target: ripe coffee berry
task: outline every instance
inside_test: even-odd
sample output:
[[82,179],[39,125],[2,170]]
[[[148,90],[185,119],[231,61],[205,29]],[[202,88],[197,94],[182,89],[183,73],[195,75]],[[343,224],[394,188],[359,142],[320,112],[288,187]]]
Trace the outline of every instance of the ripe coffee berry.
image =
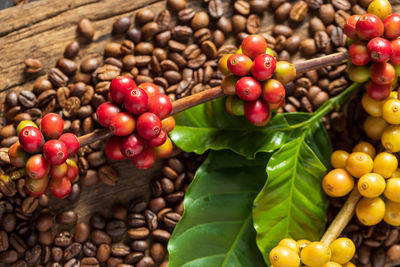
[[122,138],[124,137],[115,136],[111,136],[107,141],[105,147],[105,152],[109,159],[110,158],[112,160],[116,160],[117,161],[125,159],[125,157],[122,153],[121,150],[121,146]]
[[371,59],[368,53],[367,47],[362,43],[358,42],[357,42],[353,44],[352,44],[349,49],[349,55],[354,65],[361,66],[365,65],[369,63]]
[[275,71],[276,67],[276,61],[274,57],[266,54],[262,54],[262,55],[257,56],[254,61],[251,72],[253,77],[260,81],[264,81],[270,78],[271,78]]
[[21,145],[26,152],[31,153],[31,154],[40,152],[44,143],[44,138],[40,130],[32,126],[27,126],[20,132],[19,137],[19,141]]
[[41,154],[38,154],[31,156],[28,160],[25,167],[26,173],[27,175],[33,179],[41,179],[48,175],[50,170],[50,165]]
[[384,36],[389,39],[395,39],[400,36],[400,15],[398,14],[392,14],[388,16],[383,20],[384,28]]
[[245,76],[249,74],[251,70],[253,63],[251,59],[248,56],[240,54],[232,54],[228,59],[227,65],[229,70],[235,75],[240,76]]
[[158,116],[152,113],[147,112],[140,115],[137,120],[137,131],[140,136],[145,139],[149,140],[154,138],[157,137],[161,130],[161,122]]
[[376,62],[371,65],[370,70],[371,80],[378,85],[389,84],[395,79],[395,70],[393,66],[389,63],[376,63]]
[[234,54],[226,54],[220,58],[218,62],[218,67],[222,74],[226,76],[232,74],[228,68],[227,63],[230,56]]
[[119,76],[115,78],[111,82],[110,86],[110,90],[109,88],[110,95],[114,103],[121,104],[124,102],[124,98],[125,96],[131,89],[136,87],[136,85],[134,81],[129,77],[125,76]]
[[72,159],[67,159],[66,163],[68,167],[67,175],[66,176],[71,182],[75,182],[78,179],[79,175],[79,170],[78,166],[75,161],[71,160]]
[[236,94],[242,99],[246,101],[253,101],[259,98],[261,94],[261,86],[259,82],[255,79],[253,77],[247,76],[249,77],[244,77],[240,78],[236,84]]
[[128,158],[132,158],[138,156],[144,149],[146,145],[146,142],[140,137],[135,133],[132,134],[123,138],[120,142],[120,150],[123,156]]
[[285,97],[285,89],[283,85],[278,80],[272,79],[270,79],[263,83],[262,88],[262,96],[265,101],[272,104],[276,104],[281,102]]
[[124,104],[124,105],[127,111],[131,113],[131,114],[138,115],[147,111],[148,107],[148,96],[144,90],[138,87],[132,89],[125,95]]
[[166,141],[162,145],[154,147],[154,155],[159,158],[166,158],[170,156],[173,151],[173,145],[170,139],[167,137]]
[[21,168],[25,166],[27,161],[29,157],[29,155],[22,147],[19,142],[16,142],[9,148],[8,153],[10,160],[10,162],[14,167]]
[[101,125],[108,128],[110,126],[111,120],[114,116],[121,112],[121,109],[116,105],[110,102],[107,102],[103,103],[98,107],[96,112],[97,116],[97,119],[100,125]]
[[175,119],[171,116],[168,117],[162,120],[162,129],[167,133],[171,132],[175,127]]
[[25,180],[25,190],[30,196],[37,197],[43,195],[46,191],[48,186],[49,180],[49,176],[46,176],[41,179],[37,180],[27,177]]
[[245,103],[245,115],[248,121],[257,126],[262,126],[266,125],[269,121],[271,117],[271,115],[268,103],[266,102],[262,99],[257,99],[257,100]]
[[221,83],[221,89],[223,90],[224,94],[230,95],[234,95],[236,92],[236,84],[239,79],[237,76],[233,75],[227,75],[229,76],[224,76]]
[[396,39],[391,41],[392,52],[392,56],[390,62],[396,65],[400,65],[400,39]]
[[253,59],[262,54],[266,52],[267,44],[265,40],[262,36],[258,35],[248,35],[242,42],[241,46],[243,54]]
[[364,14],[363,16],[362,14],[356,24],[356,30],[357,36],[361,39],[366,40],[370,40],[373,38],[382,36],[384,32],[384,26],[381,20],[376,15],[370,14]]
[[356,24],[360,17],[360,15],[353,15],[347,18],[347,22],[344,28],[344,31],[347,36],[352,39],[355,39],[356,37]]
[[159,146],[161,145],[166,141],[167,137],[167,133],[163,130],[161,130],[158,136],[150,140],[149,141],[149,145],[152,146]]
[[38,129],[40,128],[32,121],[30,120],[24,120],[20,122],[17,127],[17,135],[18,137],[20,133],[23,129],[24,128],[28,126],[32,126]]
[[62,118],[58,114],[52,113],[48,113],[42,118],[40,126],[40,129],[46,140],[47,139],[57,139],[63,133],[64,127],[64,122]]
[[136,156],[137,157],[132,158],[132,162],[136,168],[141,169],[147,169],[154,165],[156,158],[154,154],[153,148],[150,147],[150,148],[145,149],[143,152]]
[[373,61],[378,62],[386,62],[390,59],[392,54],[392,50],[391,43],[387,40],[383,38],[379,37],[375,37],[369,41],[367,46],[368,54]]
[[51,166],[50,173],[51,178],[60,179],[67,175],[68,167],[68,166],[65,162],[59,165],[55,165]]
[[390,85],[392,84],[379,85],[371,81],[369,81],[366,86],[366,89],[369,96],[373,99],[377,101],[381,101],[386,99],[390,94],[392,86]]
[[144,90],[148,96],[149,98],[155,95],[160,94],[160,89],[153,83],[147,82],[143,82],[145,83],[141,83],[138,87]]
[[135,129],[136,121],[135,123],[135,118],[130,114],[126,112],[121,112],[113,117],[111,120],[110,127],[109,127],[111,131],[114,135],[121,136],[125,136],[131,134]]
[[68,155],[68,157],[70,157],[76,154],[80,146],[79,140],[78,140],[77,136],[71,133],[65,133],[60,136],[59,140],[63,142],[67,147]]
[[49,140],[44,144],[43,149],[43,153],[44,157],[50,164],[55,165],[59,165],[63,163],[67,160],[68,154],[67,146],[61,141],[57,140]]
[[270,103],[268,103],[270,108],[270,110],[276,110],[283,106],[285,103],[285,98],[282,98],[282,100],[280,102],[272,104]]
[[62,199],[66,197],[70,194],[71,190],[71,184],[70,180],[66,177],[64,177],[60,179],[50,179],[49,188],[52,194],[56,197]]
[[172,109],[172,103],[170,99],[167,95],[163,94],[157,94],[159,95],[152,96],[149,100],[149,106],[148,111],[157,115],[160,119],[164,119],[165,118],[171,113]]

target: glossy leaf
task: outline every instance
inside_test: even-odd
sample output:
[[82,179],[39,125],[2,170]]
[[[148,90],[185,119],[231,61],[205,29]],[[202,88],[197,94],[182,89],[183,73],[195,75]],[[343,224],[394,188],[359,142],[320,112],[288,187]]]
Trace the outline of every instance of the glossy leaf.
[[268,154],[260,153],[255,160],[249,160],[226,150],[217,152],[211,152],[207,159],[197,171],[194,180],[187,190],[184,202],[184,213],[182,218],[175,228],[168,245],[170,255],[168,266],[173,267],[205,267],[219,267],[223,266],[233,267],[266,266],[257,248],[255,240],[255,232],[252,222],[252,204],[255,197],[262,187],[266,180],[265,163],[268,159]]

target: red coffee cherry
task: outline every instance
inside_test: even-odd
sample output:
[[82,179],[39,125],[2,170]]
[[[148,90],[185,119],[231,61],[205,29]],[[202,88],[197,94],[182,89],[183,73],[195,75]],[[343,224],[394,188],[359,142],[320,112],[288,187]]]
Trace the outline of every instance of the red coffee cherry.
[[157,115],[160,119],[164,119],[165,118],[171,113],[172,109],[172,103],[170,99],[167,95],[163,94],[159,94],[149,98],[149,106],[148,111]]
[[71,133],[64,133],[66,134],[62,134],[58,140],[59,140],[64,143],[67,147],[68,155],[68,157],[74,156],[77,152],[80,146],[79,140],[78,140],[77,136]]
[[275,71],[276,67],[276,59],[272,56],[266,54],[262,54],[262,55],[257,56],[254,61],[251,72],[252,72],[253,77],[260,81],[264,81],[270,78],[271,78]]
[[266,125],[269,121],[271,117],[271,115],[268,103],[266,102],[262,99],[257,99],[257,100],[245,103],[245,115],[248,121],[257,126],[262,126]]
[[137,87],[136,86],[135,82],[129,77],[125,76],[119,76],[115,78],[111,81],[110,88],[109,90],[112,101],[118,104],[122,104],[124,102],[124,98],[127,93],[128,92],[133,88]]
[[357,37],[356,34],[356,24],[360,17],[360,15],[353,15],[347,18],[347,22],[344,28],[344,31],[347,36],[352,39],[354,39]]
[[23,148],[19,142],[16,142],[9,148],[8,153],[10,160],[10,162],[14,167],[21,168],[25,166],[27,161],[29,157],[29,155]]
[[275,79],[270,79],[263,83],[262,88],[262,96],[265,101],[271,104],[276,104],[280,103],[284,98],[285,100],[285,89],[282,83]]
[[242,42],[241,46],[243,54],[251,58],[251,59],[255,59],[258,55],[264,54],[267,48],[267,43],[263,37],[259,35],[248,35]]
[[60,179],[66,176],[67,175],[68,167],[68,166],[65,162],[59,165],[52,165],[50,171],[50,177],[56,179]]
[[155,95],[160,94],[160,90],[156,84],[148,82],[144,82],[137,86],[140,88],[144,90],[148,96],[149,98]]
[[52,113],[48,113],[42,118],[40,126],[40,129],[46,140],[47,139],[57,139],[63,133],[64,127],[64,122],[62,118],[58,114]]
[[132,162],[136,168],[141,169],[148,169],[153,166],[156,160],[156,158],[154,154],[153,148],[150,147],[150,148],[145,149],[143,152],[136,156],[137,157],[132,158]]
[[349,55],[354,65],[361,66],[365,65],[369,63],[371,59],[368,53],[367,47],[362,43],[358,42],[357,42],[353,44],[352,44],[349,49]]
[[108,127],[110,126],[111,120],[114,116],[121,112],[121,109],[116,105],[110,102],[106,102],[104,103],[103,103],[98,107],[96,112],[98,121],[101,126],[109,128]]
[[356,24],[356,30],[357,36],[361,39],[365,40],[369,40],[373,38],[382,36],[384,32],[384,26],[380,18],[375,15],[371,14],[364,14],[363,16],[362,14]]
[[400,36],[400,14],[392,14],[388,16],[383,20],[384,28],[384,34],[385,38],[391,39],[395,39]]
[[400,39],[396,39],[391,41],[392,53],[391,59],[390,61],[391,63],[396,65],[400,65]]
[[236,84],[236,94],[242,99],[246,101],[253,101],[259,98],[261,94],[261,86],[259,82],[255,79],[253,77],[247,76],[249,77],[244,77],[240,78]]
[[118,161],[126,159],[124,158],[126,157],[122,154],[121,149],[121,145],[123,138],[124,137],[115,136],[111,136],[107,141],[105,147],[105,152],[109,159]]
[[141,114],[147,111],[148,107],[148,96],[144,90],[138,87],[132,89],[125,95],[124,104],[126,110],[132,114],[137,115]]
[[67,146],[61,141],[57,140],[49,140],[44,144],[43,149],[43,155],[46,160],[52,165],[59,165],[63,163],[67,160],[68,154]]
[[78,166],[75,161],[74,161],[71,159],[67,159],[66,163],[68,167],[68,170],[66,176],[71,182],[72,183],[76,181],[79,177],[79,170]]
[[390,94],[392,88],[391,84],[379,85],[371,81],[369,81],[366,86],[366,89],[369,96],[373,99],[377,101],[381,101],[386,99]]
[[123,138],[121,141],[120,146],[120,150],[123,156],[124,156],[128,158],[133,158],[139,155],[144,149],[146,145],[146,141],[144,140],[135,133]]
[[379,85],[388,84],[392,83],[392,82],[395,78],[395,70],[393,66],[389,63],[379,63],[375,62],[371,64],[370,70],[371,80],[375,83]]
[[41,179],[37,180],[27,177],[25,180],[25,190],[29,195],[34,197],[38,197],[42,195],[46,192],[48,186],[49,180],[49,176],[46,176]]
[[170,138],[167,137],[166,141],[162,145],[154,147],[154,155],[158,158],[166,158],[170,156],[172,154],[173,150],[173,145],[170,139]]
[[20,132],[19,137],[19,141],[23,149],[27,152],[33,154],[33,153],[37,153],[41,151],[44,143],[44,138],[40,130],[32,126],[27,126]]
[[137,131],[140,136],[145,139],[149,140],[154,138],[157,137],[161,130],[161,122],[158,116],[152,113],[148,112],[146,112],[139,116],[137,120]]
[[233,54],[228,58],[228,62],[227,64],[229,69],[234,75],[241,76],[245,76],[249,74],[251,70],[253,63],[251,59],[247,56],[242,54]]
[[280,102],[272,104],[270,103],[268,103],[270,108],[270,110],[276,110],[283,106],[285,103],[285,98],[282,98],[282,100]]
[[367,46],[368,54],[373,61],[378,62],[386,62],[390,59],[392,54],[392,50],[391,43],[387,40],[383,38],[379,37],[375,37],[368,42]]
[[175,127],[175,121],[174,117],[170,116],[166,118],[161,121],[162,123],[162,129],[167,133],[171,132]]
[[161,145],[166,141],[167,137],[167,133],[163,130],[161,130],[158,136],[150,140],[149,141],[149,145],[152,146],[159,146]]
[[27,175],[33,179],[41,179],[48,175],[50,170],[50,165],[41,154],[38,154],[31,156],[28,160],[25,167],[26,173]]
[[110,125],[110,129],[113,134],[119,136],[126,136],[132,133],[135,129],[136,121],[135,123],[135,118],[130,114],[126,112],[121,112],[112,118]]
[[60,179],[50,179],[49,188],[52,194],[56,197],[62,199],[66,197],[70,194],[71,190],[71,184],[70,180],[66,177],[64,177]]

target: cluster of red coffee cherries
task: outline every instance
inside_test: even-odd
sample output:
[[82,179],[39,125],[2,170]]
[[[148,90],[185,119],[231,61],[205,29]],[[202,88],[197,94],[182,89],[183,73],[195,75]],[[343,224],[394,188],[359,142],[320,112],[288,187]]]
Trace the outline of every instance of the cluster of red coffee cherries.
[[80,146],[78,139],[73,133],[63,133],[64,125],[63,119],[58,114],[52,113],[48,113],[41,119],[40,128],[33,122],[28,120],[20,122],[17,128],[17,132],[19,140],[9,148],[9,156],[11,164],[17,168],[21,168],[25,167],[25,173],[28,176],[25,181],[25,187],[28,194],[32,196],[39,196],[45,193],[48,188],[55,197],[60,198],[64,198],[68,196],[71,190],[71,184],[79,179],[79,170],[75,161],[71,157],[75,155]]
[[377,14],[352,15],[348,18],[344,30],[349,39],[349,54],[351,58],[351,63],[348,71],[350,79],[356,82],[365,82],[369,80],[366,86],[368,95],[373,99],[379,101],[386,99],[390,95],[391,89],[397,85],[397,81],[396,77],[400,74],[400,39],[397,38],[400,36],[400,14],[383,14],[379,10]]
[[263,126],[267,124],[271,118],[271,110],[276,110],[284,104],[285,100],[285,88],[280,80],[271,78],[274,74],[277,68],[285,68],[285,66],[277,66],[281,63],[287,65],[291,65],[285,71],[287,75],[285,79],[292,73],[293,79],[295,75],[295,69],[289,62],[277,62],[271,49],[267,47],[267,43],[263,37],[259,35],[250,35],[243,40],[240,49],[234,54],[228,54],[223,56],[219,61],[219,68],[225,76],[221,84],[221,88],[225,94],[229,95],[226,100],[226,108],[229,113],[239,116],[244,115],[252,123],[257,126]]
[[158,87],[152,83],[146,82],[136,86],[135,82],[129,77],[125,76],[118,76],[111,81],[110,88],[110,98],[112,102],[106,102],[100,105],[96,112],[98,121],[103,127],[107,127],[114,135],[107,141],[105,149],[107,156],[113,160],[122,160],[127,158],[131,159],[134,165],[140,169],[148,169],[154,164],[157,157],[162,158],[168,157],[172,153],[173,147],[171,140],[168,138],[168,134],[175,126],[175,121],[173,117],[168,117],[172,109],[172,104],[168,96],[161,93]]

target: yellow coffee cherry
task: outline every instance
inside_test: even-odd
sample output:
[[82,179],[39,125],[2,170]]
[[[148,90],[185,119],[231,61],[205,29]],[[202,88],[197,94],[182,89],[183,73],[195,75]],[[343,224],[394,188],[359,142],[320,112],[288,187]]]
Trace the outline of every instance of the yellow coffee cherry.
[[338,169],[338,168],[343,169],[345,168],[345,164],[347,159],[349,155],[349,153],[343,150],[335,150],[331,155],[330,159],[332,167]]
[[364,93],[363,98],[362,96],[361,102],[362,106],[367,113],[372,116],[377,117],[381,117],[382,115],[382,107],[385,101],[377,101],[371,98],[368,94],[369,93]]
[[352,240],[348,238],[339,238],[335,240],[330,244],[330,248],[332,253],[331,261],[338,262],[336,263],[344,264],[350,261],[353,257],[355,253],[356,249],[354,244]]
[[400,100],[394,99],[387,99],[382,107],[382,116],[385,121],[391,124],[400,124]]
[[377,197],[378,198],[362,198],[358,203],[356,207],[356,213],[357,217],[362,224],[369,226],[378,224],[383,218],[385,215],[385,204],[383,200],[381,198]]
[[329,262],[328,262],[321,267],[342,267],[342,265],[338,263],[331,261]]
[[342,267],[355,267],[357,266],[350,262],[347,263],[342,265]]
[[371,157],[367,154],[363,152],[354,152],[349,155],[349,156],[346,162],[346,164],[345,169],[353,176],[358,178],[367,173],[371,172],[373,168],[373,161]]
[[384,192],[386,184],[385,180],[380,174],[374,173],[367,173],[369,174],[364,174],[359,180],[357,185],[359,191],[362,196],[369,198],[374,198],[379,196]]
[[376,152],[375,147],[371,144],[367,142],[360,142],[353,148],[353,152],[362,152],[366,153],[372,157],[370,158],[374,158],[376,154]]
[[400,168],[397,168],[393,173],[391,177],[393,177],[391,178],[400,177]]
[[396,157],[391,153],[385,152],[381,152],[375,157],[374,162],[373,172],[377,173],[381,175],[385,178],[387,178],[391,177],[398,167],[398,161]]
[[367,11],[367,13],[376,15],[377,16],[382,20],[392,13],[392,7],[389,1],[387,0],[373,0],[369,5]]
[[384,221],[390,225],[395,226],[400,226],[400,204],[399,202],[395,202],[390,200],[386,200],[385,202],[386,206]]
[[386,181],[386,187],[384,192],[384,196],[388,199],[395,202],[400,202],[400,178],[391,178]]
[[330,261],[331,255],[331,251],[329,247],[323,243],[321,242],[312,242],[304,248],[302,249],[301,254],[301,259],[304,265],[306,265],[310,267],[317,267],[322,266],[328,262]]
[[[389,96],[386,100],[391,99],[398,99],[398,92],[396,91],[392,91]],[[383,101],[385,101],[384,99]]]
[[297,243],[296,241],[299,252],[310,243],[311,243],[311,241],[303,239],[300,240],[297,241]]
[[276,246],[278,247],[273,248],[270,253],[269,255],[269,259],[271,263],[274,267],[298,267],[300,264],[300,259],[297,253],[291,249],[286,247]]
[[291,249],[297,253],[299,252],[296,241],[295,240],[288,238],[284,238],[286,239],[282,239],[278,244],[278,246],[286,247]]
[[335,197],[341,197],[346,195],[353,189],[354,185],[354,180],[353,178],[346,170],[342,169],[334,169],[324,176],[322,183],[322,186],[324,191],[328,196]]
[[385,149],[391,152],[395,153],[400,151],[400,126],[396,125],[389,125],[387,126],[386,126],[382,134],[381,138],[381,142]]
[[364,122],[363,127],[364,131],[367,135],[370,138],[374,140],[379,140],[381,137],[383,133],[385,128],[388,124],[387,123],[383,118],[379,117],[368,116]]

